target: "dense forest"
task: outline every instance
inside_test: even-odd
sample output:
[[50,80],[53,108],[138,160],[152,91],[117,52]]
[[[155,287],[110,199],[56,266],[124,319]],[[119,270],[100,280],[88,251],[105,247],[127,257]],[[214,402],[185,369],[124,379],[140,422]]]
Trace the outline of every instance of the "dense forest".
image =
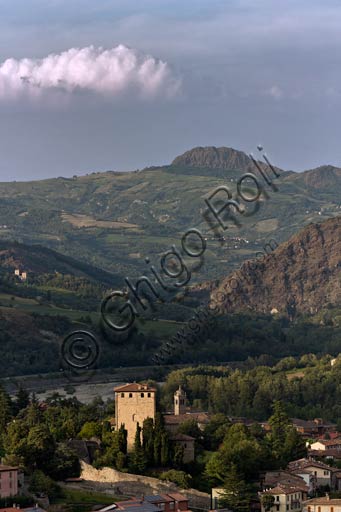
[[266,366],[258,364],[271,359],[264,357],[257,361],[250,359],[241,368],[235,369],[220,367],[205,366],[181,369],[170,373],[162,389],[162,402],[165,408],[171,407],[174,392],[181,383],[187,393],[189,401],[196,409],[225,414],[229,416],[240,416],[263,421],[271,415],[273,401],[283,401],[286,405],[286,410],[290,417],[295,417],[305,419],[312,419],[318,417],[336,422],[341,428],[341,390],[339,385],[341,376],[341,360],[337,358],[332,366],[330,356],[324,356],[319,359],[314,354],[307,354],[299,358],[289,357],[283,359],[273,366]]

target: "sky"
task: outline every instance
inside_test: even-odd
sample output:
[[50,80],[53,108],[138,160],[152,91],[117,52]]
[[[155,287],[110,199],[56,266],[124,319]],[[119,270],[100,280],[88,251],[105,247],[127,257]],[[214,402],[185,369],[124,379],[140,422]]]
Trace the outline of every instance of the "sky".
[[0,0],[0,181],[37,179],[85,174],[89,172],[111,170],[124,171],[140,169],[150,165],[168,164],[178,155],[195,146],[226,146],[255,153],[259,144],[263,146],[273,164],[285,169],[302,170],[325,164],[341,166],[341,149],[339,124],[341,101],[341,3],[336,0],[100,0]]

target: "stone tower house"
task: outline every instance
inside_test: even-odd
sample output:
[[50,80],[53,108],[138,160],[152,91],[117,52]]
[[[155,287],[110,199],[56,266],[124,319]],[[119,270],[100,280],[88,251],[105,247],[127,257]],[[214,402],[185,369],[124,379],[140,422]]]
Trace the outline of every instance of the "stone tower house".
[[123,423],[128,433],[127,438],[128,451],[133,448],[137,425],[138,422],[141,428],[143,425],[143,421],[147,418],[151,418],[155,421],[156,407],[156,389],[145,384],[132,383],[117,387],[114,389],[115,393],[115,420],[116,430],[118,430]]
[[174,396],[174,415],[179,415],[184,414],[186,413],[187,403],[186,392],[179,386],[178,390],[175,391]]

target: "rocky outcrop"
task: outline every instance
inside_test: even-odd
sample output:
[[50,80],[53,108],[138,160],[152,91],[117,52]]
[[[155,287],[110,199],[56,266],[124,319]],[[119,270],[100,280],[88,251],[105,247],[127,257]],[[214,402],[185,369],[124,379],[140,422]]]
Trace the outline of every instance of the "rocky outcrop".
[[247,261],[241,267],[239,271],[233,273],[221,281],[211,292],[211,297],[221,304],[224,312],[250,310],[263,313],[268,313],[276,311],[294,316],[297,312],[314,314],[329,304],[336,305],[341,305],[341,217],[336,217],[319,224],[311,224],[277,248],[274,252],[258,260]]
[[203,168],[220,169],[237,170],[241,169],[243,170],[249,168],[252,164],[251,159],[244,152],[236,150],[232,148],[224,147],[220,147],[218,148],[213,146],[211,147],[196,147],[175,158],[171,165],[175,166],[179,166]]

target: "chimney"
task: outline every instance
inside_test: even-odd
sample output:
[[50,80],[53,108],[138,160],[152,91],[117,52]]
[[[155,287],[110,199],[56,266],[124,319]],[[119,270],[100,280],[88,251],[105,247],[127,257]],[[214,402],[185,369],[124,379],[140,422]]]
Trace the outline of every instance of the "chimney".
[[329,502],[330,499],[330,497],[329,493],[326,493],[326,498]]

